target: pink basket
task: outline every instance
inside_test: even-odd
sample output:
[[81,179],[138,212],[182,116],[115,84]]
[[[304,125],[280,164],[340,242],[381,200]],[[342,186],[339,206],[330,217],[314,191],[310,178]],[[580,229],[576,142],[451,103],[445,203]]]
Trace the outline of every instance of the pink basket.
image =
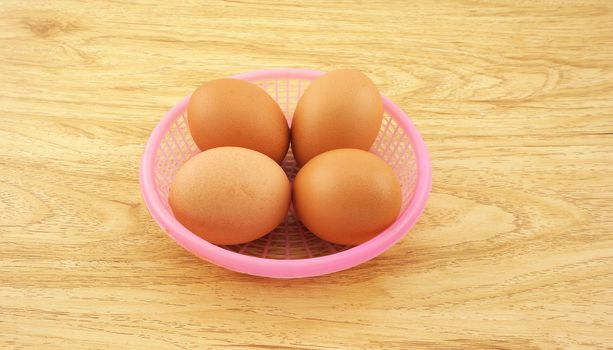
[[[167,201],[169,186],[173,177],[184,162],[199,152],[189,133],[185,112],[189,95],[170,110],[155,128],[146,145],[140,168],[140,187],[147,207],[155,220],[169,236],[186,249],[202,259],[235,271],[254,275],[278,278],[295,278],[322,275],[350,268],[377,256],[402,238],[417,221],[425,207],[431,187],[431,166],[425,145],[418,131],[406,115],[388,98],[382,97],[385,112],[381,130],[371,150],[392,166],[402,185],[402,212],[393,224],[374,238],[358,246],[339,246],[320,239],[308,231],[296,218],[291,207],[284,222],[272,232],[260,239],[249,243],[232,246],[218,246],[210,243],[189,231],[175,219]],[[295,105],[310,81],[325,73],[318,71],[299,69],[271,69],[242,74],[232,77],[255,83],[264,89],[279,103],[290,124]],[[298,170],[290,149],[282,165],[291,180]]]

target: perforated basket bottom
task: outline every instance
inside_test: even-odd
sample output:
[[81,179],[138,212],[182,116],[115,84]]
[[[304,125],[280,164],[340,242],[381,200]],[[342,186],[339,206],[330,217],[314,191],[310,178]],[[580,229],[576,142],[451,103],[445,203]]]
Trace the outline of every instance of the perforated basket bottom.
[[[330,255],[351,247],[333,244],[319,238],[313,234],[298,221],[291,207],[284,221],[274,230],[260,239],[242,245],[221,246],[224,248],[245,255],[276,259],[297,259]],[[417,169],[411,141],[408,136],[395,120],[385,111],[381,129],[370,151],[380,157],[393,168],[401,183],[402,201],[401,211],[405,210],[415,189]],[[164,136],[157,152],[155,166],[155,181],[158,192],[167,210],[171,212],[167,202],[169,186],[174,176],[183,163],[199,152],[189,132],[186,116],[183,111],[175,120]],[[272,81],[254,82],[263,88],[278,102],[289,122],[296,104],[309,81],[294,79]],[[298,170],[290,148],[282,165],[290,180],[294,178]]]

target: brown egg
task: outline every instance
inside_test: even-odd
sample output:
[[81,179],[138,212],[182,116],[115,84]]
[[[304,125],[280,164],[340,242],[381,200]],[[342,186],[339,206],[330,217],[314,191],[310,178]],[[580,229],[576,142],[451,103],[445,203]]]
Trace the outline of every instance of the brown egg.
[[270,158],[261,153],[244,148],[232,147],[221,147],[205,151],[188,160],[180,169],[174,178],[169,193],[169,204],[178,221],[188,229],[211,243],[223,245],[245,243],[261,237],[273,230],[286,217],[291,199],[291,191],[289,181],[282,168]]
[[227,78],[208,82],[199,87],[192,95],[188,104],[187,113],[189,128],[196,145],[202,150],[225,146],[234,146],[248,148],[263,153],[279,163],[285,158],[289,145],[289,127],[282,111],[277,103],[260,87],[245,81]]
[[292,150],[298,165],[303,165],[316,155],[333,149],[344,148],[354,148],[368,150],[372,145],[380,129],[383,115],[383,108],[380,94],[374,84],[367,76],[356,70],[337,70],[326,74],[312,82],[300,99],[297,105],[293,116],[291,132]]
[[293,192],[293,203],[299,219],[312,232],[321,238],[334,243],[349,245],[356,245],[371,239],[392,224],[399,214],[401,203],[401,193],[400,184],[391,167],[375,155],[366,151],[354,149],[337,149],[320,154],[309,161],[299,172],[295,178]]

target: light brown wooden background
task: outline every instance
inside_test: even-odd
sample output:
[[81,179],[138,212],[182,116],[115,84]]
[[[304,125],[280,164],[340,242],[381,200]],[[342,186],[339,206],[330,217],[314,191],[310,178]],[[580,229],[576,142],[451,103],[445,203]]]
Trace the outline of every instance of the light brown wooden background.
[[[1,1],[0,6],[0,348],[5,349],[269,349],[448,349],[609,348],[613,346],[613,7],[612,1],[449,1],[415,4],[408,2],[309,2],[237,1],[202,4],[187,2],[171,5],[142,0],[127,4],[117,1]],[[433,193],[424,216],[406,239],[378,258],[349,271],[303,280],[270,280],[233,273],[196,259],[167,238],[151,219],[140,197],[137,178],[139,159],[149,133],[166,110],[205,80],[267,67],[300,67],[327,70],[351,66],[364,71],[411,116],[427,141],[433,164]]]

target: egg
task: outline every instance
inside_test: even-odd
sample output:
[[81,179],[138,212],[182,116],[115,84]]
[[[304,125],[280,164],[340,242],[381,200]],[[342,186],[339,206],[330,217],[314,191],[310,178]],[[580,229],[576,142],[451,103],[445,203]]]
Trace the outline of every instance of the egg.
[[380,129],[383,116],[383,108],[381,96],[376,87],[370,79],[359,71],[346,69],[332,71],[320,77],[312,82],[299,100],[293,114],[291,132],[291,142],[293,154],[299,166],[303,165],[315,156],[326,151],[341,148],[353,148],[367,150],[371,147]]
[[222,245],[240,244],[260,238],[274,229],[284,218],[288,211],[291,199],[291,192],[289,180],[283,170],[275,161],[263,154],[249,149],[236,147],[221,147],[207,150],[196,155],[183,164],[175,176],[171,185],[168,198],[169,204],[177,220],[193,233],[212,243]]
[[279,163],[285,158],[289,145],[289,126],[279,105],[261,88],[251,83],[236,79],[226,78],[207,82],[195,90],[188,103],[187,110],[187,118],[190,132],[197,146],[202,151],[216,147],[229,146],[243,147],[263,153]]
[[384,230],[396,220],[401,206],[401,190],[399,181],[391,167],[377,156],[366,151],[354,149],[337,149],[317,155],[301,168],[294,180],[293,193],[293,204],[299,219],[311,232],[323,239],[334,243],[346,245],[357,245],[371,239]]

